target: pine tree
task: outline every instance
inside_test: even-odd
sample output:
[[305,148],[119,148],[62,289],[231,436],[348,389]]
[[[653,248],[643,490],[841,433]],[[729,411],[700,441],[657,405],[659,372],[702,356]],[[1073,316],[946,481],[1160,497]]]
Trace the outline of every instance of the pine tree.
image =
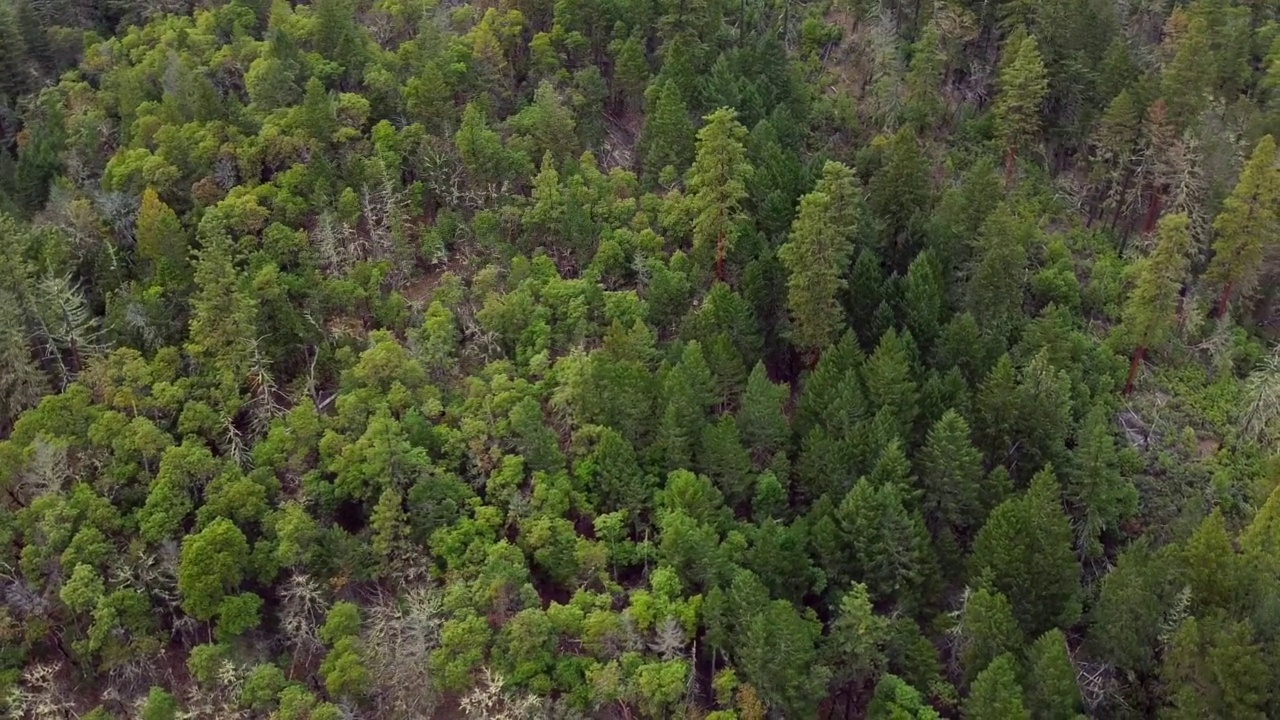
[[638,149],[642,162],[643,175],[649,183],[656,182],[663,170],[669,166],[675,171],[676,177],[681,176],[693,160],[695,132],[688,109],[677,85],[669,80],[649,86],[649,108],[639,142]]
[[898,438],[908,441],[914,438],[914,426],[918,411],[919,394],[911,356],[907,353],[909,334],[904,337],[891,329],[883,335],[874,352],[863,367],[867,396],[872,407],[886,411],[893,424],[892,429]]
[[1048,88],[1047,75],[1035,37],[1025,33],[1016,33],[1005,46],[997,85],[998,93],[994,106],[997,138],[1005,152],[1006,182],[1013,180],[1020,151],[1028,147],[1040,132],[1040,113]]
[[[634,33],[624,40],[614,42],[614,69],[613,82],[617,103],[624,111],[632,109],[638,105],[643,96],[645,89],[650,83],[651,71],[646,53],[643,39],[639,33]],[[692,137],[692,127],[687,137]]]
[[922,150],[919,139],[908,128],[903,128],[889,138],[880,140],[883,155],[881,164],[868,181],[867,190],[867,202],[872,215],[881,225],[882,231],[880,247],[876,249],[887,267],[893,272],[902,273],[918,250],[916,241],[923,218],[928,217],[931,201],[931,182],[929,161]]
[[821,350],[836,340],[846,322],[836,297],[845,286],[844,271],[848,267],[853,248],[853,237],[860,219],[856,216],[858,191],[851,169],[836,162],[828,162],[814,191],[801,198],[798,214],[792,226],[789,242],[779,248],[778,255],[788,273],[788,305],[792,320],[792,340],[809,358],[815,358]]
[[667,404],[660,421],[659,435],[667,456],[667,467],[668,471],[691,466],[693,448],[700,439],[707,414],[715,400],[715,384],[699,343],[694,341],[686,345],[679,362],[668,371],[663,387]]
[[1169,707],[1165,708],[1164,716],[1178,720],[1193,720],[1197,718],[1246,718],[1257,720],[1268,717],[1268,700],[1272,693],[1274,673],[1263,649],[1254,640],[1254,630],[1248,620],[1234,621],[1218,612],[1205,618],[1187,617],[1169,640],[1160,674]]
[[1206,63],[1212,62],[1208,27],[1203,17],[1189,16],[1183,8],[1175,8],[1166,21],[1164,54],[1171,55],[1163,66],[1160,77],[1160,95],[1168,107],[1171,118],[1179,129],[1186,128],[1197,119],[1203,109],[1208,105],[1213,76],[1206,68]]
[[1192,607],[1201,610],[1241,610],[1249,605],[1251,590],[1249,571],[1242,557],[1237,554],[1226,529],[1224,517],[1220,509],[1215,509],[1200,525],[1188,540],[1182,550],[1182,562],[1186,583],[1191,592]]
[[1183,214],[1173,214],[1160,219],[1156,235],[1156,244],[1150,254],[1136,264],[1134,288],[1125,303],[1122,328],[1135,346],[1125,387],[1126,395],[1132,391],[1136,377],[1148,348],[1157,347],[1167,340],[1174,331],[1181,291],[1186,278],[1190,259],[1191,237],[1188,217]]
[[1018,216],[1008,204],[1001,204],[984,222],[974,248],[974,263],[967,286],[967,308],[980,325],[990,336],[1006,341],[1024,319],[1024,296],[1028,273],[1028,248],[1035,233],[1035,227],[1024,218]]
[[930,348],[941,327],[947,312],[947,294],[942,273],[931,252],[926,249],[921,251],[911,263],[903,281],[902,302],[902,313],[904,321],[912,336],[918,340],[925,349]]
[[880,257],[869,248],[863,248],[858,254],[850,274],[845,304],[848,309],[849,322],[856,330],[863,347],[871,348],[880,335],[874,331],[875,326],[874,319],[877,310],[882,304],[886,283]]
[[936,532],[942,528],[958,529],[981,526],[981,512],[984,498],[982,456],[971,443],[969,426],[966,420],[953,410],[947,410],[929,431],[925,445],[919,457],[919,470],[918,475],[923,493],[922,501],[925,513]]
[[243,276],[234,266],[231,241],[220,218],[208,213],[201,223],[202,248],[195,263],[195,281],[197,290],[191,301],[192,312],[186,349],[195,361],[213,370],[212,378],[217,384],[217,397],[231,408],[235,408],[243,380],[248,376],[255,348],[257,305],[241,285]]
[[1132,482],[1121,474],[1113,427],[1113,415],[1104,404],[1096,404],[1077,433],[1075,445],[1065,476],[1064,494],[1081,520],[1081,539],[1083,548],[1091,555],[1098,556],[1103,550],[1100,540],[1102,533],[1118,531],[1123,521],[1137,514],[1139,501],[1138,493]]
[[352,87],[363,78],[365,65],[368,60],[368,52],[363,31],[356,18],[356,4],[351,0],[317,0],[314,9],[315,17],[314,48],[322,57],[337,64],[342,70],[344,81]]
[[787,387],[772,383],[769,379],[763,363],[758,362],[749,374],[737,417],[743,440],[752,451],[758,468],[778,451],[787,451],[790,445],[790,428],[784,410],[789,394]]
[[828,573],[830,587],[842,587],[855,580],[864,582],[876,602],[893,602],[910,611],[921,609],[938,580],[936,563],[922,518],[905,505],[908,488],[893,483],[877,486],[864,476],[830,514],[818,520],[813,527],[813,540],[820,561]]
[[970,690],[970,694],[964,704],[964,717],[968,720],[1031,720],[1031,714],[1026,708],[1024,700],[1023,689],[1017,679],[1017,662],[1013,655],[1006,653],[996,659],[976,677]]
[[972,681],[997,658],[1008,653],[1021,653],[1025,640],[1023,634],[1014,618],[1009,600],[1001,593],[980,587],[966,595],[960,615],[958,631],[960,642],[960,660],[966,678]]
[[1036,475],[1026,492],[1003,503],[994,510],[976,538],[971,559],[971,576],[978,582],[990,582],[992,588],[1005,594],[1010,600],[1014,614],[1026,634],[1037,635],[1055,627],[1069,625],[1079,616],[1080,568],[1073,549],[1073,533],[1068,520],[1062,511],[1058,481],[1051,470],[1044,470]]
[[1028,653],[1028,669],[1026,685],[1028,704],[1035,717],[1047,720],[1072,720],[1078,716],[1081,705],[1081,693],[1076,679],[1077,671],[1069,655],[1066,637],[1061,630],[1055,629],[1044,634],[1033,643]]
[[1260,276],[1262,261],[1268,251],[1277,245],[1277,238],[1280,234],[1280,168],[1277,164],[1277,146],[1272,136],[1266,135],[1258,144],[1242,170],[1239,180],[1214,222],[1215,237],[1212,259],[1206,272],[1206,279],[1222,287],[1218,308],[1219,315],[1225,315],[1233,296],[1250,292]]
[[732,415],[724,415],[716,422],[707,424],[703,429],[698,457],[700,472],[711,478],[724,495],[726,502],[731,506],[744,505],[753,495],[750,455],[742,443],[737,424]]
[[1154,669],[1157,647],[1161,645],[1160,637],[1166,632],[1165,622],[1171,607],[1177,604],[1177,596],[1184,588],[1172,552],[1152,552],[1148,542],[1140,540],[1120,553],[1114,568],[1102,578],[1098,598],[1091,611],[1091,627],[1088,639],[1089,650],[1119,668],[1133,673],[1149,673]]
[[942,50],[942,40],[937,22],[931,21],[925,27],[919,38],[912,46],[911,59],[905,81],[908,91],[907,107],[904,112],[904,119],[919,132],[935,127],[946,109],[941,91],[946,59]]
[[148,187],[143,193],[136,223],[135,235],[138,253],[149,266],[151,276],[163,285],[179,280],[187,264],[188,244],[180,221],[172,209],[161,200],[153,189]]
[[713,249],[717,280],[725,281],[724,263],[734,240],[742,214],[742,202],[746,196],[745,182],[752,175],[752,169],[746,158],[744,143],[748,131],[736,120],[736,112],[727,108],[722,108],[704,117],[706,124],[698,131],[695,158],[688,175],[690,201],[694,215],[693,228],[694,254],[704,256]]

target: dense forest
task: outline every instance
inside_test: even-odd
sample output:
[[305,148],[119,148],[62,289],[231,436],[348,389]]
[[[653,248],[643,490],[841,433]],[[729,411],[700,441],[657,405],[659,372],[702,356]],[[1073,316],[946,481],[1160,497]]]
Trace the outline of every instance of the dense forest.
[[0,715],[37,719],[701,719],[1241,720],[1280,717],[1280,157],[1280,1],[1258,0],[311,0],[0,0]]

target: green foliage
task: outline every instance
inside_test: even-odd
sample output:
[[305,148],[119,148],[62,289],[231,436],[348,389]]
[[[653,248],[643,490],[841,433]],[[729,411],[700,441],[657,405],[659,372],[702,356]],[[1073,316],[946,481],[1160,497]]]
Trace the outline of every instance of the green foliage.
[[[1280,626],[1273,429],[1277,117],[1280,58],[1273,7],[1208,0],[1127,9],[1077,1],[809,6],[524,0],[511,4],[254,0],[138,6],[25,0],[0,3],[0,572],[0,715],[69,716],[433,717],[454,707],[469,717],[675,717],[1072,718],[1084,707],[1075,665],[1109,682],[1095,715],[1255,718],[1277,715],[1271,668]],[[1154,370],[1121,392],[1126,352]]]
[[998,657],[979,674],[972,684],[969,696],[964,704],[964,716],[976,720],[1029,720],[1032,716],[1024,704],[1023,689],[1017,681],[1017,664],[1013,655],[1005,654]]
[[1041,717],[1050,720],[1072,720],[1079,715],[1081,696],[1077,681],[1077,670],[1069,657],[1066,638],[1062,631],[1056,629],[1045,633],[1032,644],[1028,652],[1027,701],[1034,717]]
[[217,614],[226,594],[238,587],[245,575],[250,552],[246,536],[229,520],[219,517],[198,533],[189,536],[183,541],[178,570],[178,589],[182,596],[184,610],[198,619],[207,620]]
[[1047,469],[1036,475],[1027,491],[995,508],[975,540],[971,557],[971,578],[1007,595],[1014,615],[1025,634],[1034,635],[1056,627],[1069,626],[1080,614],[1080,567],[1073,550],[1073,533],[1061,505],[1059,484],[1052,471]]

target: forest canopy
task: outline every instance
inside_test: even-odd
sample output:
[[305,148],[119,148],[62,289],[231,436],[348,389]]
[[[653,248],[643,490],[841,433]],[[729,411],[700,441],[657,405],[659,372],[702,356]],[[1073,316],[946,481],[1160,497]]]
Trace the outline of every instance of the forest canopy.
[[1264,1],[960,0],[451,0],[0,0],[0,713],[14,718],[323,720],[441,718],[1014,720],[1280,718],[1280,183],[1280,3]]

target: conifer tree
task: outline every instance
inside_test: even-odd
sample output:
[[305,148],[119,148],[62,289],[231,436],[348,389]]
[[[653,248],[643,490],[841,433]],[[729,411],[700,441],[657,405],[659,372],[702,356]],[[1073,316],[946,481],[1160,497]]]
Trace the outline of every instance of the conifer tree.
[[986,332],[996,338],[1006,341],[1023,319],[1024,295],[1028,272],[1028,249],[1036,229],[1025,219],[1018,216],[1008,204],[1003,204],[995,209],[983,224],[974,247],[974,263],[967,286],[967,308]]
[[749,375],[737,416],[743,440],[755,455],[758,466],[779,451],[788,449],[790,442],[790,430],[784,410],[788,397],[787,387],[771,383],[762,362],[758,362]]
[[735,110],[721,108],[706,116],[704,127],[698,131],[695,158],[688,175],[690,198],[693,214],[693,239],[695,256],[714,253],[717,280],[725,281],[724,263],[734,240],[742,214],[742,202],[746,196],[746,181],[753,171],[747,160],[744,142],[748,131],[737,121]]
[[911,335],[901,336],[892,328],[882,336],[876,349],[863,368],[868,400],[872,407],[886,411],[893,424],[892,429],[901,440],[908,441],[914,438],[914,425],[918,412],[919,390],[914,377],[915,373],[907,342]]
[[1150,255],[1139,261],[1135,270],[1135,285],[1124,306],[1123,328],[1135,346],[1125,387],[1126,395],[1132,391],[1136,377],[1148,348],[1159,346],[1169,338],[1175,327],[1180,292],[1185,281],[1190,258],[1191,237],[1188,217],[1183,214],[1172,214],[1161,219],[1156,232],[1156,243]]
[[1147,673],[1153,670],[1159,639],[1166,631],[1165,625],[1168,609],[1178,602],[1176,597],[1185,587],[1177,575],[1176,559],[1171,552],[1153,552],[1146,541],[1140,541],[1125,549],[1119,556],[1114,568],[1102,578],[1100,592],[1091,612],[1092,625],[1088,640],[1089,651],[1129,672]]
[[1215,509],[1200,525],[1188,540],[1182,550],[1182,561],[1186,582],[1191,594],[1192,607],[1204,611],[1215,609],[1228,610],[1241,610],[1249,605],[1250,585],[1249,570],[1237,553],[1227,532],[1223,515],[1220,509]]
[[1017,679],[1017,663],[1013,654],[1005,654],[997,658],[980,673],[974,681],[964,705],[964,717],[968,720],[1031,720],[1032,715],[1026,708],[1023,689]]
[[242,381],[247,377],[253,354],[257,308],[252,298],[241,286],[242,276],[234,267],[231,241],[220,217],[211,213],[206,215],[201,224],[202,248],[196,261],[195,272],[196,293],[191,301],[192,312],[186,349],[197,362],[207,365],[214,372],[213,379],[218,385],[218,398],[232,408],[236,407]]
[[1189,720],[1196,718],[1247,718],[1260,720],[1267,716],[1268,700],[1273,691],[1274,674],[1263,650],[1254,640],[1254,630],[1248,620],[1236,621],[1217,612],[1205,618],[1187,617],[1170,637],[1160,674],[1166,693],[1165,717]]
[[919,248],[915,241],[923,219],[928,216],[931,197],[931,181],[928,162],[917,136],[907,128],[903,128],[890,137],[876,141],[883,154],[881,165],[874,172],[867,185],[867,201],[870,211],[881,227],[881,244],[876,250],[884,263],[892,272],[903,273]]
[[1039,134],[1041,108],[1048,89],[1047,75],[1035,37],[1025,32],[1014,34],[1006,44],[997,83],[998,93],[994,106],[997,138],[1004,150],[1006,182],[1012,182],[1020,152],[1028,147]]
[[1101,534],[1118,530],[1121,523],[1138,512],[1139,497],[1132,481],[1122,476],[1113,430],[1113,416],[1106,406],[1099,402],[1090,412],[1077,434],[1075,447],[1065,473],[1064,494],[1081,519],[1081,536],[1082,548],[1095,557],[1102,552]]
[[947,294],[942,273],[932,253],[927,248],[920,252],[910,264],[902,286],[903,320],[913,336],[925,348],[930,348],[945,319],[947,300]]
[[355,3],[350,0],[319,0],[315,5],[315,22],[314,49],[324,58],[337,64],[342,70],[345,81],[351,84],[358,82],[363,76],[368,56],[363,29],[357,21]]
[[1208,105],[1210,88],[1213,82],[1213,73],[1206,68],[1206,63],[1212,62],[1208,25],[1203,17],[1189,15],[1183,8],[1175,8],[1166,22],[1164,52],[1169,56],[1162,69],[1160,79],[1160,95],[1168,107],[1171,118],[1179,129],[1185,128],[1198,118],[1200,112]]
[[977,677],[993,660],[1005,654],[1021,652],[1025,639],[1012,613],[1012,607],[1004,594],[980,586],[965,597],[959,620],[960,660],[966,677],[970,680]]
[[830,514],[818,520],[813,529],[813,543],[834,588],[856,580],[865,583],[876,602],[895,602],[910,610],[919,609],[937,582],[937,567],[922,519],[904,504],[908,489],[893,483],[877,487],[864,476]]
[[850,274],[846,296],[846,304],[850,323],[856,330],[863,347],[871,348],[881,335],[875,332],[874,316],[882,303],[886,283],[880,257],[870,248],[862,248],[857,256]]
[[853,250],[853,237],[857,227],[858,192],[852,171],[841,163],[829,162],[823,167],[823,175],[814,191],[801,198],[798,214],[792,226],[789,242],[779,248],[778,255],[788,273],[788,305],[792,320],[792,341],[808,356],[815,359],[818,353],[837,339],[846,322],[838,302],[838,294],[846,286],[844,275]]
[[1061,630],[1055,629],[1047,632],[1034,642],[1028,652],[1028,669],[1026,687],[1028,704],[1035,717],[1047,720],[1072,720],[1078,716],[1081,704],[1081,698],[1076,669],[1069,656],[1066,637]]
[[143,193],[137,217],[135,234],[138,252],[150,267],[150,273],[161,285],[178,281],[187,264],[188,246],[181,223],[172,209],[161,200],[153,189],[148,187]]
[[935,532],[943,528],[958,529],[980,525],[983,496],[983,475],[981,455],[971,443],[969,425],[963,417],[953,410],[947,410],[929,431],[924,447],[919,457],[919,479],[923,494],[922,502],[926,516]]
[[1276,246],[1280,235],[1280,168],[1277,164],[1277,146],[1272,136],[1266,135],[1258,144],[1242,170],[1239,180],[1214,222],[1215,240],[1213,246],[1213,255],[1205,277],[1222,288],[1218,306],[1218,315],[1225,315],[1233,296],[1250,292],[1260,276],[1262,261],[1269,249]]
[[1073,549],[1073,534],[1068,520],[1062,511],[1058,481],[1051,470],[1047,469],[1036,475],[1026,492],[1001,504],[991,514],[975,541],[971,558],[971,576],[978,582],[986,582],[1009,598],[1014,615],[1025,633],[1037,635],[1055,627],[1069,625],[1079,616],[1080,568]]

